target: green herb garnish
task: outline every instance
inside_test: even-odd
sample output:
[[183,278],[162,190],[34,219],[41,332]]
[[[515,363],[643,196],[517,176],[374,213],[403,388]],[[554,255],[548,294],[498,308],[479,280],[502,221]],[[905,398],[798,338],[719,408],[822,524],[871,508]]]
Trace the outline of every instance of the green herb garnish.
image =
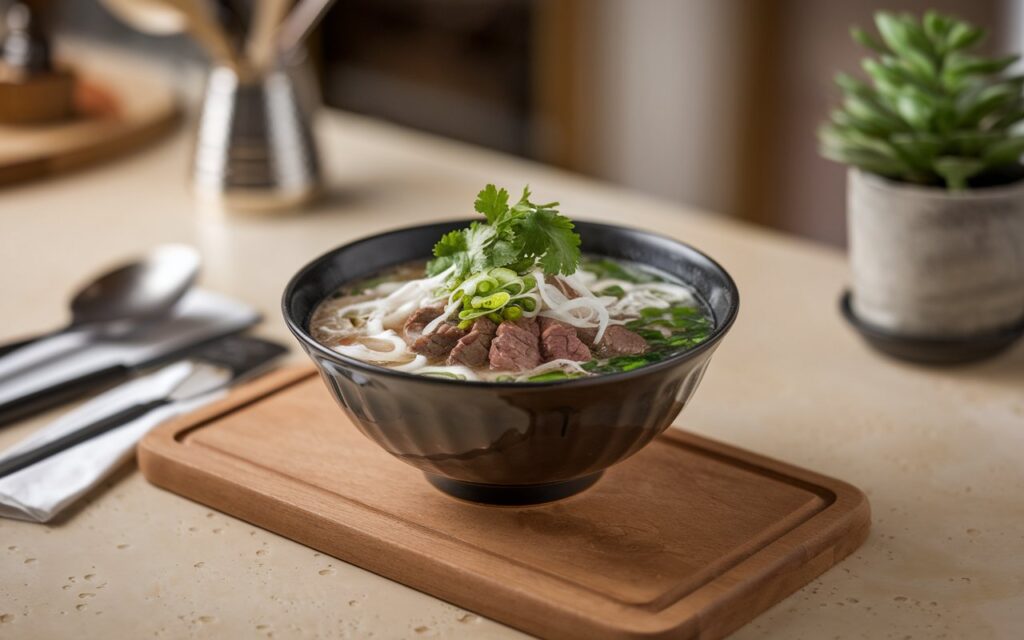
[[593,273],[600,279],[615,279],[633,283],[659,282],[664,280],[651,273],[604,258],[589,257],[583,261],[582,268],[587,271]]
[[485,216],[487,222],[472,222],[469,227],[447,233],[434,245],[434,257],[427,265],[427,274],[433,276],[452,270],[444,286],[451,303],[460,302],[461,309],[458,314],[459,326],[467,330],[477,318],[487,317],[496,322],[519,319],[526,312],[535,312],[540,300],[533,291],[537,285],[536,278],[528,273],[538,268],[546,275],[573,274],[580,264],[580,239],[571,220],[557,212],[558,203],[535,204],[529,200],[530,188],[524,188],[520,201],[510,207],[508,192],[489,183],[478,195],[474,205],[475,210]]
[[436,244],[433,251],[435,258],[427,264],[427,275],[436,275],[451,267],[456,267],[448,285],[451,290],[473,275],[494,268],[505,268],[518,274],[523,274],[538,266],[548,275],[575,273],[580,261],[580,239],[571,220],[557,212],[558,202],[539,204],[531,203],[529,187],[525,187],[518,203],[509,206],[509,192],[490,183],[478,195],[474,205],[475,210],[485,216],[487,222],[474,222],[468,228],[447,233]]

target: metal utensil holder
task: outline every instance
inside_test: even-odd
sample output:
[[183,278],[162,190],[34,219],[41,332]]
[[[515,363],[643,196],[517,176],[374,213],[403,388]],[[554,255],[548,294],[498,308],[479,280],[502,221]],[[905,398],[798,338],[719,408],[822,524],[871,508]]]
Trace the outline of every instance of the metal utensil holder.
[[304,102],[290,73],[280,67],[250,78],[226,67],[216,67],[210,71],[197,130],[192,175],[195,190],[201,198],[219,201],[232,209],[287,209],[306,202],[318,193],[321,185],[320,164],[310,126],[310,109]]

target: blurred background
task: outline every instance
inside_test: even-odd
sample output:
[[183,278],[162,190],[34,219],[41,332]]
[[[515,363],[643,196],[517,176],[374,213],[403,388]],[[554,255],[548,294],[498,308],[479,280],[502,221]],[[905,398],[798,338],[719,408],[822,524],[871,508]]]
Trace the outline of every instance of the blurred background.
[[[312,56],[326,104],[544,162],[692,206],[840,246],[844,243],[844,168],[818,158],[814,129],[839,97],[831,79],[837,69],[856,72],[864,52],[847,37],[849,24],[868,26],[876,9],[921,11],[931,8],[947,11],[990,29],[989,51],[1019,50],[1024,30],[1022,2],[1007,0],[851,0],[840,3],[798,0],[338,0],[313,42]],[[113,19],[95,0],[56,0],[50,3],[56,32],[121,47],[180,66],[182,73],[199,73],[203,58],[192,42],[184,37],[156,38],[138,34]],[[246,12],[246,0],[220,0],[221,17],[227,22]]]

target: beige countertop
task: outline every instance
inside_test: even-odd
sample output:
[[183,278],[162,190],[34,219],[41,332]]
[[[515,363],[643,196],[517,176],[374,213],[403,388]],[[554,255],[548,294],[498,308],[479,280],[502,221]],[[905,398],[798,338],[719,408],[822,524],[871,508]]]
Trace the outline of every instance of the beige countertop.
[[[0,191],[0,337],[30,333],[65,322],[67,292],[101,265],[169,240],[199,246],[206,261],[201,284],[256,304],[267,316],[261,332],[290,342],[278,312],[279,294],[290,275],[310,258],[351,239],[388,228],[466,214],[477,190],[489,180],[515,188],[527,181],[540,199],[559,199],[568,214],[657,230],[695,244],[719,260],[736,277],[743,300],[739,321],[720,348],[693,403],[676,423],[681,427],[852,482],[868,493],[874,513],[871,537],[854,555],[744,628],[738,638],[1016,638],[1024,625],[1024,344],[994,361],[957,369],[929,370],[888,361],[867,350],[836,313],[836,300],[846,278],[845,258],[838,252],[652,200],[519,160],[346,115],[332,114],[320,121],[320,139],[330,181],[329,196],[307,212],[287,217],[234,216],[198,207],[186,187],[189,142],[184,133],[111,165]],[[132,465],[52,526],[0,520],[0,638],[299,637],[414,638],[425,637],[514,638],[517,632],[149,485]],[[47,416],[0,430],[0,446],[8,445],[43,424]]]

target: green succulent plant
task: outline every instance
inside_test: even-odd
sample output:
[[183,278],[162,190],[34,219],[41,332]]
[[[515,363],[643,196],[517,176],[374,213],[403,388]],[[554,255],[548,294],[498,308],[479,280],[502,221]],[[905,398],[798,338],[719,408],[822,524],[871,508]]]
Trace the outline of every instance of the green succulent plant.
[[930,10],[919,20],[910,15],[879,12],[874,17],[880,39],[860,29],[851,29],[853,39],[879,55],[862,60],[869,83],[840,72],[835,79],[844,96],[843,104],[819,130],[821,153],[827,158],[899,181],[959,190],[972,186],[1003,183],[1022,177],[1020,158],[1024,150],[1024,136],[1015,134],[1014,127],[1024,119],[1024,76],[1008,77],[1004,73],[1020,56],[989,58],[967,53],[984,39],[985,31],[968,23]]

